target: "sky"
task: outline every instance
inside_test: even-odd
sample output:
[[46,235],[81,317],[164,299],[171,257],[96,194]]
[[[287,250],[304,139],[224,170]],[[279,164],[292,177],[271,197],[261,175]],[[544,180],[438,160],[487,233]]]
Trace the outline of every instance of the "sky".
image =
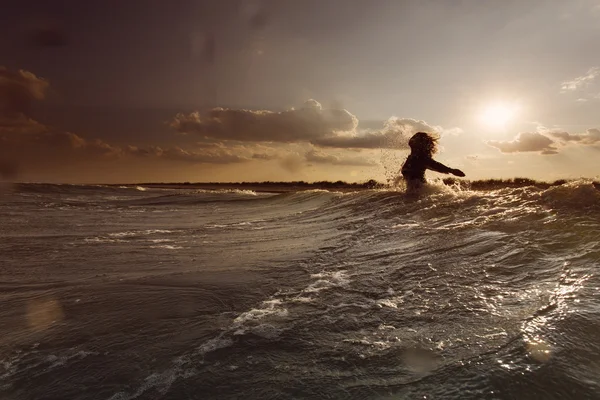
[[[465,172],[468,179],[525,177],[544,180],[599,177],[600,169],[600,0],[418,0],[221,0],[127,0],[52,1],[4,0],[0,20],[0,179],[14,181],[85,183],[335,180],[356,181],[393,179],[408,153],[406,140],[419,130],[435,133],[440,139],[437,160]],[[429,171],[430,179],[443,176]]]

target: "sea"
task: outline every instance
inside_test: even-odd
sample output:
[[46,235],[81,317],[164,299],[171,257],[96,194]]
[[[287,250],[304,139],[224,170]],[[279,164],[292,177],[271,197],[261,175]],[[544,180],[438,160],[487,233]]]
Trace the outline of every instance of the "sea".
[[241,190],[209,190],[128,186],[29,184],[4,185],[0,198],[0,399],[87,399],[110,400],[151,399],[600,399],[600,192],[591,181],[579,180],[543,189],[535,186],[474,191],[432,183],[419,194],[407,194],[402,188],[350,191],[311,190],[282,193]]

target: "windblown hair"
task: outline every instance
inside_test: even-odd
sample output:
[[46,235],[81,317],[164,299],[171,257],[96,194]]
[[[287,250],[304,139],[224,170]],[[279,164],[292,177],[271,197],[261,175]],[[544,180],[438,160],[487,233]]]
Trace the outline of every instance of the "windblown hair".
[[410,147],[412,152],[421,155],[425,155],[431,158],[437,151],[437,145],[438,137],[433,134],[428,133],[424,132],[418,132],[410,138],[408,143]]

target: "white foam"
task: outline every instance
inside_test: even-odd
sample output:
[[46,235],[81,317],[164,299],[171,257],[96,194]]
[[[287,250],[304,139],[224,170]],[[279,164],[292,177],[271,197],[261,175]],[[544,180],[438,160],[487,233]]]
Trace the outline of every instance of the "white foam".
[[299,303],[309,303],[314,302],[315,299],[313,297],[299,296],[291,299],[292,302]]
[[404,303],[404,297],[402,296],[396,296],[391,298],[381,299],[376,302],[376,304],[380,307],[384,307],[397,308],[400,304]]
[[392,346],[391,345],[389,342],[379,341],[374,341],[373,343],[372,341],[372,345],[382,350],[388,349]]
[[[250,226],[258,222],[263,222],[263,220],[258,220],[254,221],[246,221],[234,223],[226,224],[210,224],[203,226],[208,229],[221,228],[235,228],[239,229],[245,227]],[[250,229],[256,230],[260,229],[264,229],[264,227],[251,227]]]
[[316,274],[311,275],[312,278],[317,278],[317,280],[306,288],[302,292],[311,293],[318,292],[335,287],[346,286],[350,282],[347,276],[345,271],[337,271],[333,272],[323,272]]
[[171,230],[155,229],[150,229],[146,230],[127,231],[121,232],[111,233],[107,234],[112,237],[126,237],[142,235],[150,235],[164,233],[173,233],[175,232]]
[[142,385],[138,388],[136,392],[130,395],[124,392],[117,393],[110,397],[109,400],[129,400],[134,399],[140,396],[149,389],[154,388],[161,394],[165,395],[178,377],[179,370],[177,368],[168,370],[161,373],[155,373],[147,377]]
[[254,323],[268,316],[274,316],[283,317],[288,315],[287,309],[281,307],[282,301],[278,299],[274,299],[270,300],[262,301],[262,307],[260,308],[252,309],[239,315],[239,316],[234,319],[233,323],[234,327],[240,327],[245,324]]
[[372,343],[366,339],[362,338],[364,339],[344,339],[342,342],[354,344],[358,344],[368,346],[370,346]]
[[48,355],[42,358],[37,349],[39,342],[32,347],[30,351],[17,351],[16,354],[6,359],[0,360],[0,367],[4,371],[0,373],[0,380],[4,380],[9,378],[19,372],[36,368],[41,367],[47,370],[66,365],[69,360],[76,359],[82,359],[90,355],[96,355],[99,353],[84,351],[73,351],[77,349],[75,347],[65,353],[60,355]]
[[[229,347],[234,344],[233,336],[251,333],[264,338],[271,339],[278,337],[283,330],[263,321],[266,317],[284,317],[288,315],[288,310],[283,307],[283,302],[279,299],[270,299],[262,302],[261,306],[242,313],[233,320],[231,327],[223,332],[218,336],[203,343],[193,353],[174,358],[172,367],[160,373],[154,373],[147,377],[139,388],[133,393],[120,392],[113,395],[109,400],[133,400],[152,388],[158,390],[161,395],[165,395],[176,380],[180,378],[186,379],[198,373],[194,368],[187,368],[194,360],[194,356],[203,357],[210,352]],[[233,372],[239,366],[232,365],[228,369]]]
[[259,194],[256,192],[251,190],[229,189],[220,189],[216,190],[204,189],[198,189],[193,192],[193,193],[202,194],[237,194],[253,196],[257,196]]
[[421,225],[418,223],[401,223],[391,226],[392,229],[405,228],[411,228],[418,227]]
[[[159,391],[160,395],[165,395],[176,380],[180,378],[186,379],[195,375],[198,371],[193,368],[184,368],[192,362],[190,355],[184,355],[173,360],[173,367],[162,372],[150,374],[132,395],[125,392],[119,392],[110,397],[109,400],[131,400],[140,396],[148,390],[154,388]],[[231,346],[234,342],[229,338],[224,338],[222,334],[209,340],[200,345],[196,350],[194,355],[201,356],[219,349]]]
[[399,340],[394,340],[395,343],[385,340],[370,340],[365,337],[360,339],[354,338],[345,339],[341,342],[367,347],[372,351],[379,352],[387,350],[399,342]]
[[154,246],[150,246],[150,248],[160,248],[164,249],[173,250],[183,249],[185,247],[180,246],[170,245],[156,245]]
[[183,369],[181,365],[175,365],[177,366],[159,373],[154,373],[145,378],[144,383],[132,394],[128,394],[125,392],[119,392],[110,397],[109,400],[131,400],[137,398],[143,394],[148,390],[153,388],[159,392],[163,397],[167,393],[175,381],[180,378],[186,379],[197,374],[197,370],[193,368]]
[[46,362],[50,363],[47,369],[51,369],[59,366],[63,366],[70,360],[75,358],[79,359],[83,359],[89,355],[96,355],[99,353],[82,351],[77,352],[72,354],[56,356],[57,355],[50,355],[46,357]]
[[280,336],[283,331],[283,329],[278,328],[271,324],[261,324],[253,326],[239,329],[234,332],[234,335],[241,335],[251,333],[257,336],[267,339],[274,339]]
[[384,307],[384,306],[392,308],[398,308],[397,304],[393,302],[389,299],[384,299],[382,300],[378,300],[377,303],[380,307]]
[[202,356],[206,354],[222,348],[230,347],[234,342],[230,338],[225,338],[221,335],[217,337],[209,340],[198,347],[196,353],[197,354]]
[[105,237],[94,237],[90,238],[84,238],[84,242],[93,243],[113,243],[124,242],[124,240],[120,239],[113,239]]

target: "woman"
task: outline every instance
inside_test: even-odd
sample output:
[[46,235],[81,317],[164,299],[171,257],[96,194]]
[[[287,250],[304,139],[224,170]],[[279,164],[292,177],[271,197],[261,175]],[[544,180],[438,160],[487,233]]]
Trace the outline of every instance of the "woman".
[[418,189],[426,182],[425,177],[425,172],[427,168],[441,173],[450,173],[456,176],[463,177],[466,175],[460,170],[450,168],[432,159],[437,150],[437,139],[430,134],[423,132],[419,132],[412,136],[408,143],[411,149],[411,153],[403,164],[401,171],[402,175],[406,181],[407,187],[407,191],[414,191]]

